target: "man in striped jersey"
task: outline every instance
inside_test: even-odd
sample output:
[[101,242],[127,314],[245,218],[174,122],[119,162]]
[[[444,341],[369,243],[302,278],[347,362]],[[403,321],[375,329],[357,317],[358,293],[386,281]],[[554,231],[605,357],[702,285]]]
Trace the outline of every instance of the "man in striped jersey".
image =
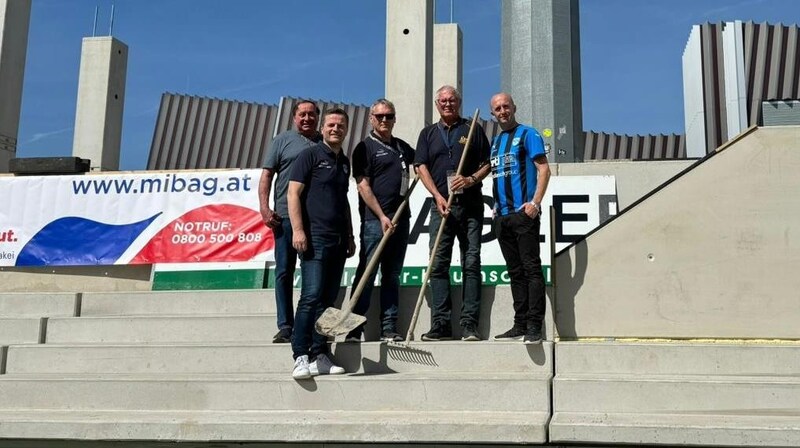
[[509,272],[515,314],[513,328],[495,337],[496,340],[523,339],[525,344],[540,344],[542,340],[542,328],[545,310],[545,286],[541,263],[539,242],[541,205],[550,177],[550,171],[542,138],[536,129],[516,122],[516,107],[511,96],[502,92],[493,96],[490,103],[491,112],[503,131],[493,140],[490,158],[494,200],[495,232]]

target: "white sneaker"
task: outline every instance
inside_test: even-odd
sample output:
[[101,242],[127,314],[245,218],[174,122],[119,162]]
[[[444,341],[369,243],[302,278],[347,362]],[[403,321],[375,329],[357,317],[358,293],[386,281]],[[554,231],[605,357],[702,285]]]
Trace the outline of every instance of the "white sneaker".
[[308,367],[311,376],[324,375],[329,374],[336,375],[345,373],[345,369],[334,364],[330,358],[325,354],[321,354],[317,356],[316,360],[310,363]]
[[292,374],[293,378],[297,380],[310,378],[312,376],[307,355],[303,355],[295,359],[294,367]]

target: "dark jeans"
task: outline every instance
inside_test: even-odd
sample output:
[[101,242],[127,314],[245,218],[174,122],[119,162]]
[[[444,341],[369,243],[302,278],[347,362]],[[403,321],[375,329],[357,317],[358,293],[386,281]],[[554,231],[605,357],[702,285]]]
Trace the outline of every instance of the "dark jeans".
[[540,217],[531,218],[523,212],[512,214],[495,218],[495,232],[509,272],[515,314],[514,319],[514,326],[523,329],[533,328],[541,329],[545,311],[545,284],[541,265],[539,239],[540,225]]
[[292,244],[292,240],[293,234],[291,224],[289,219],[285,217],[282,221],[279,227],[273,230],[275,241],[275,295],[277,315],[277,323],[278,329],[292,328],[294,324],[293,299],[294,276],[296,263],[298,255]]
[[[455,239],[458,239],[463,277],[462,292],[462,306],[460,324],[463,327],[468,324],[478,325],[481,296],[480,248],[481,232],[483,221],[483,205],[482,198],[476,198],[461,198],[454,200],[433,262],[430,276],[432,323],[432,327],[450,327],[452,303],[450,292],[449,272]],[[430,241],[430,249],[432,249],[442,218],[434,202],[431,207],[431,216],[429,229]]]
[[[380,289],[381,327],[382,332],[396,332],[399,297],[400,276],[408,243],[409,233],[409,219],[400,219],[394,232],[389,238],[380,256],[381,285]],[[367,265],[372,258],[383,236],[380,220],[369,220],[361,223],[361,248],[359,254],[359,263],[354,281],[353,288],[357,286],[363,275]],[[357,314],[364,315],[369,308],[372,290],[377,272],[377,267],[370,275],[360,297],[353,310]]]
[[312,361],[318,354],[328,353],[327,337],[316,332],[313,325],[327,307],[332,307],[339,291],[346,257],[347,245],[346,239],[336,238],[320,238],[312,237],[306,252],[300,254],[301,262],[301,292],[295,317],[295,325],[293,329],[292,346],[294,359],[307,354]]

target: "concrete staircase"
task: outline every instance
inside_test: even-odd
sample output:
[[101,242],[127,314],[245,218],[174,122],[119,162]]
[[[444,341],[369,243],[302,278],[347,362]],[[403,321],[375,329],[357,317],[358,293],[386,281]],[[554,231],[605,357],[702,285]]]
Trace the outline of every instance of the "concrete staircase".
[[553,382],[554,414],[550,428],[550,441],[571,443],[589,441],[603,443],[736,446],[800,446],[800,345],[729,343],[676,343],[562,342],[556,346],[556,375]]
[[[373,342],[357,344],[333,343],[334,358],[350,372],[342,376],[327,376],[299,382],[291,379],[291,351],[289,345],[270,343],[275,330],[274,299],[271,291],[161,292],[58,294],[0,294],[0,368],[0,439],[161,440],[187,441],[545,443],[550,415],[553,343],[527,347],[519,342],[468,342],[413,343],[410,350]],[[487,301],[498,303],[484,314],[483,335],[511,324],[510,291],[500,287],[489,294]],[[418,333],[428,329],[427,310],[423,311]],[[406,290],[402,301],[412,302],[418,292]],[[367,335],[373,335],[378,329],[370,327]]]

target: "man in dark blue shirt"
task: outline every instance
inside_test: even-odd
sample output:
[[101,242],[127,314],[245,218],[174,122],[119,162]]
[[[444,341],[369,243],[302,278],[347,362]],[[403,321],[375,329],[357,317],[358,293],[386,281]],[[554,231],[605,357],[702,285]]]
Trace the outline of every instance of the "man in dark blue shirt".
[[327,337],[316,332],[313,325],[326,308],[332,306],[339,291],[345,260],[354,254],[355,250],[347,193],[349,185],[349,162],[342,150],[342,145],[348,130],[348,117],[344,109],[332,109],[324,112],[322,129],[323,142],[302,152],[293,163],[287,198],[293,234],[293,246],[301,257],[301,292],[295,317],[295,324],[292,337],[292,347],[294,360],[293,379],[304,379],[321,374],[344,374],[344,369],[334,364],[329,355]]
[[[366,139],[357,145],[353,153],[353,176],[356,180],[359,193],[359,210],[361,217],[361,244],[354,285],[358,284],[385,232],[393,231],[380,255],[381,282],[380,295],[381,317],[381,340],[401,342],[403,338],[396,330],[399,296],[399,281],[408,242],[410,223],[410,214],[407,208],[394,227],[392,223],[395,213],[402,202],[409,186],[409,168],[414,160],[414,150],[404,141],[392,136],[396,116],[394,104],[386,99],[379,99],[371,106],[370,121],[373,129]],[[363,315],[368,310],[376,272],[372,271],[354,309],[355,313]],[[346,342],[359,342],[364,328],[358,327],[347,336]]]
[[549,182],[550,172],[542,138],[536,129],[517,123],[515,117],[516,107],[510,94],[500,93],[492,97],[490,104],[492,114],[498,122],[503,131],[493,141],[491,152],[491,168],[493,180],[493,194],[495,201],[495,232],[509,272],[515,314],[513,328],[494,337],[498,340],[524,338],[525,344],[540,344],[542,339],[542,326],[545,310],[545,287],[541,264],[539,243],[541,203]]
[[[453,86],[443,86],[437,90],[435,104],[441,118],[438,122],[426,127],[420,132],[415,155],[415,161],[420,179],[433,197],[429,227],[430,245],[432,250],[442,218],[446,220],[442,237],[434,259],[430,275],[432,325],[430,331],[422,335],[422,339],[428,341],[452,339],[451,317],[450,266],[454,241],[458,238],[463,278],[462,290],[461,331],[462,340],[475,341],[482,339],[477,330],[479,317],[481,294],[480,250],[484,210],[481,181],[489,172],[489,143],[481,126],[476,124],[461,176],[455,174],[469,134],[470,123],[460,116],[461,95]],[[449,194],[455,194],[450,209],[446,208]]]

